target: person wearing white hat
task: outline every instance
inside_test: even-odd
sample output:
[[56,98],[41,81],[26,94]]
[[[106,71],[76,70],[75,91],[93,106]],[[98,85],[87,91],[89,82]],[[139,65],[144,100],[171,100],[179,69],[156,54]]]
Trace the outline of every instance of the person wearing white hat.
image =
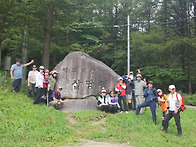
[[118,94],[118,102],[120,106],[120,111],[123,112],[122,108],[122,104],[121,99],[123,101],[125,112],[128,113],[128,110],[126,102],[126,92],[125,94],[126,85],[127,84],[123,83],[123,79],[121,76],[118,80],[118,84],[115,86],[115,90]]
[[105,111],[106,113],[109,112],[109,104],[108,95],[106,94],[106,90],[104,89],[103,88],[99,97],[98,96],[97,108],[102,111]]
[[[134,82],[135,87],[135,91],[136,103],[137,106],[143,103],[144,101],[145,100],[143,94],[144,96],[144,88],[146,88],[146,82],[142,80],[142,75],[141,74],[137,74],[136,78],[138,79]],[[141,114],[143,114],[144,108],[141,108],[140,113]]]
[[40,99],[42,95],[43,84],[44,80],[44,66],[40,66],[39,69],[39,71],[36,75],[36,85],[35,83],[36,91],[36,95],[34,97],[34,103],[32,104],[39,104],[40,103]]
[[49,75],[49,83],[48,87],[50,88],[48,88],[49,90],[48,92],[49,98],[53,92],[54,90],[55,92],[55,87],[57,79],[58,73],[56,70],[53,70],[51,73],[50,77]]
[[177,132],[177,136],[181,136],[182,134],[182,130],[180,120],[180,108],[182,104],[182,98],[180,94],[178,93],[176,93],[176,89],[175,85],[170,85],[169,88],[170,93],[168,94],[167,109],[167,115],[165,116],[164,123],[164,131],[167,132],[169,120],[173,117],[174,117],[177,128],[178,134]]

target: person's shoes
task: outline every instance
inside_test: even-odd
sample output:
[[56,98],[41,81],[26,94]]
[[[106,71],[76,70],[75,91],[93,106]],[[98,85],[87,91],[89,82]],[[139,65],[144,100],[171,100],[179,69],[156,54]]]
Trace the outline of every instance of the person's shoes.
[[161,127],[162,131],[164,128],[162,125]]
[[166,132],[168,131],[163,129],[164,133],[168,133]]
[[135,109],[137,108],[133,108],[133,111],[137,110]]
[[128,113],[128,111],[125,111],[125,113]]
[[15,92],[14,88],[13,90],[12,88],[11,92]]
[[120,111],[120,113],[123,113],[123,111]]
[[132,110],[129,110],[129,112],[132,112]]
[[182,136],[182,133],[177,133],[177,136],[180,136],[178,137]]

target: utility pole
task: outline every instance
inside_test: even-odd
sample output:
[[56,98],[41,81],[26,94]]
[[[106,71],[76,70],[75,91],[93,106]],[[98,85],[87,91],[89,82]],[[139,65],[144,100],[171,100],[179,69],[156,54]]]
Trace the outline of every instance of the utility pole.
[[131,73],[130,72],[130,25],[129,20],[129,16],[128,14],[127,21],[127,26],[128,24],[127,29],[128,27],[127,32],[127,74]]

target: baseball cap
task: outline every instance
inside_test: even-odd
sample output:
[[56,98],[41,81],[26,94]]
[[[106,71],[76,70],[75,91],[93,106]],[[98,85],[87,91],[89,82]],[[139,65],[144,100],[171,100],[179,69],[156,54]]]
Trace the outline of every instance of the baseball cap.
[[106,90],[104,89],[103,88],[101,92],[103,93],[106,93]]
[[119,80],[117,81],[122,80],[124,79],[121,77],[117,79]]
[[44,69],[44,66],[40,66],[39,69]]
[[61,90],[64,88],[60,87],[57,89]]
[[130,71],[130,74],[133,74],[133,71]]
[[162,90],[161,89],[157,89],[157,93],[162,92]]
[[45,73],[49,73],[49,70],[47,69],[45,69]]
[[175,89],[176,88],[175,85],[171,85],[170,84],[169,89]]
[[154,84],[153,81],[148,81],[148,85],[149,83]]
[[141,77],[142,79],[142,75],[141,74],[137,74],[136,78],[137,77]]
[[21,64],[21,59],[16,59],[16,62],[20,62]]

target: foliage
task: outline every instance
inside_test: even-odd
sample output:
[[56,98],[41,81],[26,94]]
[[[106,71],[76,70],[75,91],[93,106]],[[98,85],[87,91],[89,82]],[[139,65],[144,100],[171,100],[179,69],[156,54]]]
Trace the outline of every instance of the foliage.
[[184,100],[185,104],[187,105],[191,105],[196,106],[196,94],[189,95],[187,94],[183,94],[181,95],[185,97]]
[[[40,1],[32,0],[31,1],[25,0],[18,1],[10,0],[2,0],[0,3],[2,7],[0,9],[0,66],[5,56],[12,56],[12,63],[17,58],[25,58],[22,54],[23,43],[27,43],[28,60],[35,59],[37,65],[43,64],[41,59],[42,57],[42,51],[44,44],[44,35],[46,32],[46,24],[47,20],[46,13],[48,9],[52,6],[54,9],[52,24],[50,47],[50,56],[49,60],[50,64],[49,68],[52,69],[69,53],[75,51],[82,51],[103,62],[119,74],[124,75],[127,71],[127,17],[128,13],[130,15],[131,59],[131,70],[136,71],[138,67],[143,68],[159,67],[160,71],[155,73],[162,73],[169,78],[163,77],[167,82],[161,82],[168,84],[167,80],[172,78],[169,74],[171,71],[173,76],[174,70],[177,70],[177,73],[183,72],[184,80],[180,79],[169,82],[177,82],[178,86],[183,92],[190,93],[195,93],[196,81],[196,70],[195,66],[196,62],[195,55],[196,57],[196,17],[195,1],[185,0],[170,1],[166,0],[162,1],[156,0],[139,0],[131,1],[123,0],[106,2],[98,0],[44,0]],[[28,39],[24,40],[24,31],[28,32]],[[154,78],[158,86],[161,84],[159,80]],[[162,75],[156,75],[157,79]],[[168,85],[163,85],[164,89]],[[167,69],[169,72],[165,75]]]
[[182,69],[177,69],[179,68],[173,69],[169,69],[161,68],[154,66],[148,66],[150,67],[145,67],[141,69],[141,70],[143,77],[147,79],[147,81],[153,81],[155,83],[154,87],[156,88],[160,88],[164,90],[166,92],[168,92],[168,86],[172,84],[176,85],[177,89],[177,91],[181,90],[182,92],[186,87],[185,83],[186,81],[186,76],[183,72]]

